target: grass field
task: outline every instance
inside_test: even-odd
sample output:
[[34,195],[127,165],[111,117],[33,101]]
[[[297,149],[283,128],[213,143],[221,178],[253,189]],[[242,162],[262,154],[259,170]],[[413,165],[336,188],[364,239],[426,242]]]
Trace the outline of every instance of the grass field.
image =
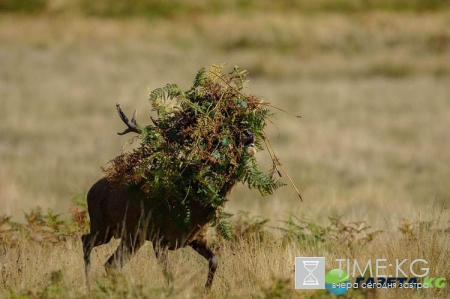
[[[425,11],[382,9],[340,11],[313,9],[303,12],[278,9],[245,10],[231,9],[225,12],[185,13],[154,18],[118,18],[91,16],[81,13],[45,11],[34,14],[0,13],[0,214],[11,215],[15,222],[30,222],[18,230],[4,217],[0,224],[0,298],[199,298],[206,274],[207,263],[188,248],[169,254],[174,277],[173,289],[166,287],[149,243],[142,249],[119,276],[107,278],[101,266],[117,243],[94,249],[92,278],[95,282],[91,291],[85,288],[80,236],[84,227],[60,223],[50,216],[41,221],[30,220],[30,210],[36,206],[62,213],[61,218],[69,218],[73,198],[83,198],[92,183],[103,175],[100,168],[119,153],[127,138],[115,135],[124,128],[114,109],[117,101],[129,113],[137,107],[140,123],[148,124],[149,108],[146,91],[171,82],[189,88],[197,70],[212,63],[236,64],[250,71],[251,90],[277,106],[303,116],[299,120],[278,111],[268,132],[278,156],[302,193],[303,203],[288,185],[266,199],[240,185],[231,194],[228,210],[232,212],[247,211],[250,215],[241,219],[235,215],[236,240],[222,243],[211,237],[220,253],[220,266],[211,292],[205,298],[330,298],[326,291],[294,291],[294,256],[326,256],[328,269],[335,258],[357,259],[363,263],[369,259],[384,258],[389,260],[422,258],[429,261],[430,277],[450,277],[449,247],[450,151],[450,11],[444,8]],[[449,298],[448,285],[445,289],[409,290],[379,290],[375,293],[349,292],[347,298],[379,297]],[[350,234],[344,229],[356,221],[365,221],[373,227],[366,232]],[[304,230],[285,223],[291,214],[311,220]],[[336,225],[331,232],[324,232],[332,215],[341,215],[344,226]],[[262,165],[271,166],[267,152],[259,152],[257,156]],[[368,239],[367,233],[384,230]],[[269,219],[264,225],[257,219]]]

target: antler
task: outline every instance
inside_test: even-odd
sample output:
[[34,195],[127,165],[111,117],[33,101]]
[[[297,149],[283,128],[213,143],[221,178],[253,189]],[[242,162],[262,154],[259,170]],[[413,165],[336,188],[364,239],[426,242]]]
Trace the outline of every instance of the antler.
[[130,121],[122,110],[119,103],[116,103],[116,108],[119,115],[122,121],[126,124],[128,128],[126,129],[121,133],[117,133],[118,135],[122,135],[132,132],[140,134],[141,133],[141,129],[138,126],[136,120],[136,109],[134,112],[131,121]]

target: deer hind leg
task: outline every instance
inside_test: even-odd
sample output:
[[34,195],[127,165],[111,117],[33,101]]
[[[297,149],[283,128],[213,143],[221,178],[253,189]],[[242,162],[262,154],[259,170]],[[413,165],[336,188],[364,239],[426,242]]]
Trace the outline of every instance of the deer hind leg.
[[89,282],[88,275],[90,268],[91,263],[90,262],[90,256],[93,248],[100,245],[108,243],[110,241],[112,237],[112,233],[108,230],[104,232],[99,232],[93,233],[91,229],[91,233],[83,235],[81,238],[82,240],[84,257],[85,269],[85,273],[86,283],[89,288]]
[[110,273],[112,269],[120,270],[134,255],[139,249],[143,245],[144,241],[142,241],[140,237],[128,238],[124,236],[115,252],[113,253],[105,264],[105,268],[108,273]]
[[168,263],[168,247],[162,244],[161,243],[161,242],[154,241],[152,242],[156,258],[157,258],[158,263],[161,268],[166,281],[166,283],[170,288],[172,277],[173,279],[172,275],[169,270]]
[[206,239],[201,239],[203,240],[194,241],[189,244],[192,248],[207,260],[209,264],[209,269],[207,279],[205,286],[205,287],[208,291],[211,288],[215,273],[217,268],[218,262],[218,261],[214,253],[207,244],[207,243]]

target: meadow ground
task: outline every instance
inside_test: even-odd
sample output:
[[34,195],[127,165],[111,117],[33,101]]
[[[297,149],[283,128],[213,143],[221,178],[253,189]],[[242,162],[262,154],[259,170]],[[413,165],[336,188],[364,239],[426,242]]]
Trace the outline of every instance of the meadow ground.
[[[14,221],[23,222],[23,215],[35,207],[50,208],[68,218],[73,198],[82,198],[92,183],[102,175],[100,168],[117,155],[128,138],[115,135],[124,128],[115,111],[115,103],[119,101],[127,112],[137,107],[140,123],[147,123],[150,114],[146,91],[172,82],[188,89],[197,70],[212,63],[236,64],[250,71],[250,89],[276,106],[303,116],[299,120],[278,111],[267,131],[278,156],[302,193],[303,203],[288,185],[266,199],[240,185],[232,193],[227,207],[230,212],[248,211],[249,216],[235,216],[236,241],[215,244],[220,254],[220,265],[210,298],[328,298],[326,291],[293,291],[294,256],[326,256],[328,268],[334,267],[334,258],[358,259],[362,264],[369,259],[384,258],[389,260],[422,258],[429,262],[430,277],[450,277],[449,247],[450,143],[450,12],[446,10],[417,13],[372,10],[360,12],[316,12],[308,14],[263,11],[258,13],[230,11],[224,14],[204,14],[151,19],[133,18],[117,19],[88,17],[70,13],[28,15],[0,14],[0,214],[11,215]],[[201,292],[207,264],[188,248],[169,254],[174,276],[173,290],[166,286],[148,243],[119,275],[112,279],[104,276],[101,265],[117,243],[95,249],[93,256],[93,290],[86,290],[84,283],[80,236],[82,228],[74,226],[58,235],[59,224],[49,218],[12,233],[9,221],[1,221],[0,272],[0,297],[66,298],[155,298],[197,298]],[[379,290],[375,293],[349,292],[346,297],[379,297],[444,298],[449,296],[448,286],[444,289],[410,290]],[[373,227],[367,231],[350,233],[345,228],[357,221],[364,221]],[[256,155],[263,166],[269,168],[271,162],[266,151]],[[342,215],[342,224],[328,226],[333,215]],[[299,217],[290,226],[285,223],[291,215]],[[370,231],[384,230],[374,235]]]

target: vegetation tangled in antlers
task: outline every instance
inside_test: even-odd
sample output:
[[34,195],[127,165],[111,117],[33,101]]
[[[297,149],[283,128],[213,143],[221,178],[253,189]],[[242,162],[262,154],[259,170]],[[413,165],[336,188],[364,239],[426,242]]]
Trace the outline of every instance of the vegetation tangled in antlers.
[[[188,91],[183,91],[175,84],[169,84],[150,93],[149,101],[158,115],[158,120],[152,119],[153,124],[139,129],[141,142],[140,147],[130,152],[125,152],[113,159],[109,168],[105,170],[110,181],[128,185],[131,190],[146,193],[158,212],[178,222],[182,225],[189,223],[191,202],[198,201],[202,206],[211,208],[211,222],[219,225],[219,231],[226,235],[226,227],[218,220],[227,214],[221,212],[227,196],[237,181],[247,184],[249,188],[259,190],[262,195],[267,195],[283,184],[273,179],[273,171],[267,174],[259,170],[256,160],[252,155],[247,154],[246,147],[241,145],[242,137],[254,133],[256,148],[263,149],[260,142],[266,139],[263,130],[270,112],[256,95],[245,93],[244,89],[249,82],[246,78],[247,72],[236,67],[229,75],[223,73],[223,67],[212,65],[209,71],[202,69],[196,75],[193,86]],[[132,121],[137,127],[134,116]]]

